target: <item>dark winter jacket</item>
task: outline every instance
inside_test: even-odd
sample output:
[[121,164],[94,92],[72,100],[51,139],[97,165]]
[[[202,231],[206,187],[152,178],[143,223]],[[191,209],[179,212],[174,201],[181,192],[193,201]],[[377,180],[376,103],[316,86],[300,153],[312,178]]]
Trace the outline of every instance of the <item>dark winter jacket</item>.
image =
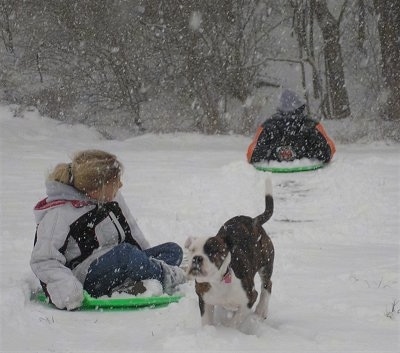
[[303,158],[319,160],[323,162],[329,162],[333,156],[336,150],[334,142],[328,136],[321,123],[307,117],[304,112],[305,105],[303,105],[293,111],[286,111],[278,110],[271,118],[266,120],[258,129],[247,151],[247,158],[249,163],[265,162],[272,161],[290,161]]

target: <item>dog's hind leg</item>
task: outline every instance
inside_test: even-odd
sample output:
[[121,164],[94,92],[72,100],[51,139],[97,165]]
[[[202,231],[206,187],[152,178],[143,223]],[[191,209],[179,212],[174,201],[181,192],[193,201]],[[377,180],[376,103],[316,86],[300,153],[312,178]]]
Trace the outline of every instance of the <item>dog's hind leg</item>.
[[267,289],[263,288],[262,289],[260,294],[260,298],[255,311],[256,315],[263,319],[265,319],[267,318],[268,310],[269,299],[271,294]]
[[272,287],[272,282],[270,278],[270,271],[268,271],[264,266],[259,272],[259,274],[261,278],[262,286],[259,301],[256,307],[255,312],[260,318],[265,319],[267,318],[269,301],[271,295]]

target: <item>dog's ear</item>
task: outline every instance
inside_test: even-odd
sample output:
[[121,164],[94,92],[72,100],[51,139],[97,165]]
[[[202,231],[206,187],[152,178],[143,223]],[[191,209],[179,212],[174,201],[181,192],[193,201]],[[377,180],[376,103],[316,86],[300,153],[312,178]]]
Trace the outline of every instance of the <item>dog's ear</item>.
[[219,237],[212,237],[207,240],[207,241],[204,246],[204,251],[205,253],[212,262],[219,268],[220,268],[227,256],[228,256],[229,252],[228,248],[224,240]]
[[192,243],[196,238],[192,236],[189,236],[186,240],[184,244],[184,246],[186,249],[190,249],[188,248],[190,247]]

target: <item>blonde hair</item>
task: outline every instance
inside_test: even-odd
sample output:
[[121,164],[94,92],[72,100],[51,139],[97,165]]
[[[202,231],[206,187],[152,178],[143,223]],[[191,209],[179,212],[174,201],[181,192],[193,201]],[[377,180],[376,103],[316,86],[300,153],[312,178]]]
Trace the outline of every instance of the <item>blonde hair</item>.
[[101,188],[108,183],[113,180],[120,178],[123,170],[123,166],[118,160],[116,156],[107,152],[100,150],[86,150],[75,153],[71,163],[59,163],[48,176],[48,180],[54,180],[74,187],[78,190],[87,193]]

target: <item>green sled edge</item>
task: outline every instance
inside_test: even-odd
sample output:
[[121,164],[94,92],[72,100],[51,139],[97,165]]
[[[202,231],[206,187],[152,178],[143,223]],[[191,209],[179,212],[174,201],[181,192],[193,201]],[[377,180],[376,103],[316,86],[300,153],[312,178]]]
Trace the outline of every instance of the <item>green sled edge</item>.
[[[169,295],[146,297],[129,296],[109,298],[106,297],[96,298],[91,297],[85,290],[84,295],[84,299],[81,307],[77,310],[96,310],[100,311],[105,310],[132,310],[144,308],[157,308],[166,306],[171,303],[177,302],[183,297],[180,295]],[[53,306],[45,295],[43,291],[34,292],[32,299],[37,302]]]
[[255,169],[261,171],[265,172],[280,173],[291,173],[302,172],[311,171],[322,168],[326,164],[322,163],[319,163],[314,165],[300,166],[287,167],[271,166],[261,166],[253,165]]

